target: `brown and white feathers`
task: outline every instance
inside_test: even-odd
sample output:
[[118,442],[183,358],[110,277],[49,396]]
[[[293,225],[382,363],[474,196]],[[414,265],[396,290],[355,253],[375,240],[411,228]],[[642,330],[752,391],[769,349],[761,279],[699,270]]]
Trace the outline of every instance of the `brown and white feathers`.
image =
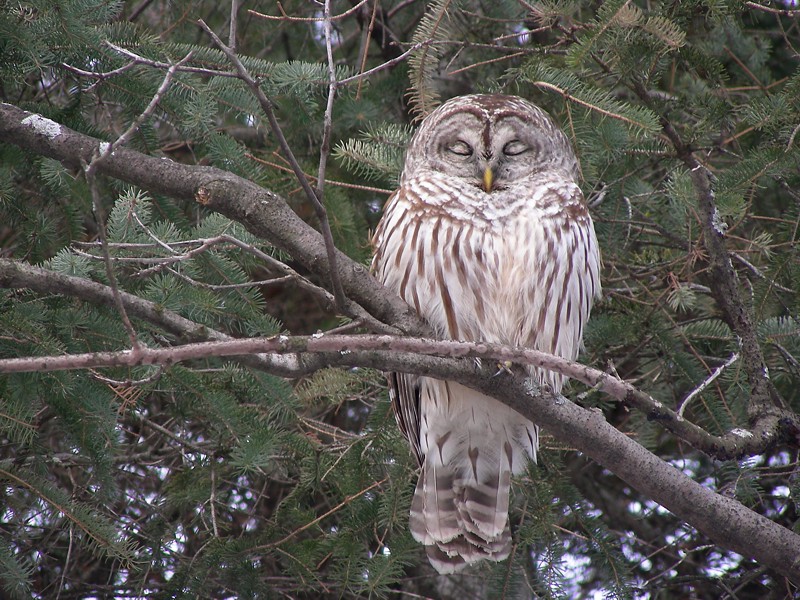
[[[469,95],[447,101],[424,120],[408,147],[399,189],[389,199],[374,237],[373,271],[381,282],[396,292],[422,315],[442,338],[469,341],[484,341],[537,349],[575,360],[593,301],[600,294],[600,258],[594,228],[577,183],[578,163],[568,140],[543,110],[518,97],[499,95]],[[524,471],[527,459],[536,460],[539,428],[500,402],[456,383],[403,374],[390,374],[390,389],[397,419],[422,467],[411,508],[410,529],[415,539],[425,545],[430,562],[441,573],[451,573],[482,559],[501,560],[510,555],[511,543],[508,515],[511,476]],[[530,376],[560,392],[564,377],[532,367]]]

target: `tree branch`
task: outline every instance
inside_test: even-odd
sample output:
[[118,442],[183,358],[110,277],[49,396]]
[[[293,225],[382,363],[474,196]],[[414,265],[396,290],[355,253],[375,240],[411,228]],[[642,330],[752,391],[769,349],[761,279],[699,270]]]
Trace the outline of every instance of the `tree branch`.
[[[591,372],[588,368],[531,350],[515,349],[488,344],[425,340],[387,336],[314,336],[280,336],[188,345],[176,348],[86,354],[63,357],[42,357],[0,360],[0,372],[31,370],[41,371],[98,366],[122,366],[165,364],[187,359],[266,352],[294,354],[318,352],[328,366],[354,365],[416,373],[461,382],[500,400],[524,416],[542,425],[558,439],[566,441],[698,529],[716,543],[759,561],[796,582],[800,582],[800,536],[745,507],[735,500],[718,494],[698,484],[610,425],[599,410],[584,408],[539,389],[524,378],[494,374],[489,367],[478,368],[474,361],[465,362],[456,357],[527,358],[534,364],[554,366],[558,364],[570,373]],[[734,431],[729,434],[732,442],[746,444],[749,438]],[[610,378],[595,371],[601,385]],[[419,356],[423,350],[431,354]]]
[[[331,266],[327,275],[331,282],[331,290],[334,295],[339,310],[344,310],[345,302],[345,295],[338,275],[337,260],[337,250],[334,243],[327,212],[317,191],[312,188],[285,137],[274,113],[271,102],[232,49],[225,45],[202,19],[197,21],[221,51],[227,56],[238,72],[241,80],[247,85],[256,97],[270,124],[271,128],[279,143],[282,152],[292,168],[299,182],[314,210],[320,223],[320,227],[325,245],[328,262]],[[336,86],[332,84],[331,95],[329,99],[329,105],[332,110],[333,92]],[[320,169],[324,169],[321,162]]]
[[[356,355],[366,365],[456,380],[498,399],[544,427],[558,439],[568,442],[722,546],[750,557],[800,584],[800,537],[730,498],[719,495],[693,481],[606,422],[600,411],[584,409],[573,403],[536,391],[524,379],[495,374],[487,366],[481,369],[457,359],[425,356],[404,352],[372,350]],[[101,172],[150,190],[180,198],[194,197],[292,254],[294,258],[313,271],[323,273],[330,268],[321,235],[298,218],[278,196],[230,173],[209,167],[193,167],[151,157],[122,148],[99,167]],[[98,150],[99,140],[74,132],[52,121],[0,103],[0,139],[74,167]],[[426,328],[410,308],[370,277],[364,268],[340,253],[337,257],[342,284],[348,294],[384,322],[397,324],[408,333],[422,333]],[[320,354],[327,364],[352,364],[355,356],[333,351]],[[326,336],[306,338],[306,342],[323,343]],[[299,348],[291,347],[286,351],[295,355]]]
[[[665,116],[661,115],[659,119],[664,133],[670,141],[678,157],[689,170],[699,207],[704,244],[709,257],[709,287],[728,324],[740,339],[743,366],[747,374],[751,389],[751,397],[748,406],[748,413],[751,423],[756,423],[764,415],[774,414],[783,403],[771,381],[753,322],[750,308],[743,298],[738,281],[738,277],[725,244],[726,224],[722,221],[717,208],[713,187],[714,177],[707,167],[699,161],[691,147],[686,144],[672,124]],[[652,98],[643,84],[634,85],[634,91],[647,106],[652,109]]]
[[[290,254],[313,273],[328,279],[331,267],[327,259],[327,251],[320,234],[296,215],[282,197],[234,174],[213,167],[185,165],[168,159],[149,156],[121,147],[98,167],[99,172],[157,193],[180,199],[193,199],[242,224],[251,232]],[[71,168],[80,168],[80,160],[89,160],[102,144],[100,140],[79,133],[43,117],[22,110],[10,104],[0,103],[0,139],[35,153],[52,158]],[[380,321],[412,335],[428,335],[429,328],[412,309],[398,297],[386,292],[384,287],[368,274],[365,267],[337,250],[337,266],[339,278],[347,292],[348,297]],[[352,309],[349,313],[358,318],[358,313]]]
[[[321,359],[303,363],[295,362],[295,372],[287,374],[288,365],[282,362],[275,364],[266,359],[258,365],[263,370],[284,376],[300,377],[321,366],[358,366],[417,373],[418,369],[403,362],[395,365],[393,355],[404,353],[410,356],[451,358],[455,359],[474,358],[533,366],[555,372],[595,388],[630,406],[638,409],[696,448],[722,460],[761,454],[768,448],[800,431],[800,424],[792,413],[784,412],[762,425],[757,433],[741,429],[734,429],[723,436],[712,435],[625,381],[582,364],[536,350],[486,343],[478,343],[389,336],[315,334],[311,336],[278,336],[240,339],[226,337],[215,341],[158,349],[145,348],[99,353],[0,359],[0,373],[39,372],[88,368],[151,365],[170,365],[187,360],[229,356],[325,354]],[[471,370],[464,367],[455,380],[468,376]],[[2,269],[4,260],[0,259],[0,284],[3,284]]]

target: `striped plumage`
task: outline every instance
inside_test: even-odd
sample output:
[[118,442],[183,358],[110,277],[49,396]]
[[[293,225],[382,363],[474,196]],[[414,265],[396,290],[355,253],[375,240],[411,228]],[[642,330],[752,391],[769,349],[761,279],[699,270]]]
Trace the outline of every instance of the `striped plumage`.
[[[568,140],[543,111],[521,98],[497,95],[472,95],[449,100],[425,119],[409,145],[399,189],[390,197],[373,240],[375,251],[373,269],[377,277],[418,311],[443,338],[500,343],[537,349],[575,360],[592,303],[600,292],[598,248],[593,226],[579,189],[577,161]],[[499,402],[456,383],[403,374],[390,375],[390,388],[398,422],[422,467],[411,508],[410,527],[413,536],[426,547],[431,564],[441,573],[451,573],[481,559],[503,560],[511,549],[508,510],[511,475],[524,471],[527,458],[536,460],[539,428]],[[560,392],[563,376],[531,368],[531,376]]]

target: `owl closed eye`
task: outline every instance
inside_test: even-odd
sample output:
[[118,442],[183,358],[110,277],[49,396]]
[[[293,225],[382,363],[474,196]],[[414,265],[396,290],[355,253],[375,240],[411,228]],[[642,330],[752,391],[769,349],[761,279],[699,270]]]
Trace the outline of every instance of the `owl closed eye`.
[[[483,188],[487,193],[504,189],[532,174],[557,169],[563,170],[575,177],[577,163],[566,138],[552,123],[548,116],[535,106],[507,96],[484,96],[484,98],[507,98],[502,110],[495,110],[490,120],[486,118],[486,106],[460,110],[455,104],[447,104],[425,121],[408,149],[405,173],[419,173],[428,170],[461,178],[474,187]],[[487,189],[487,182],[491,182],[491,189]]]

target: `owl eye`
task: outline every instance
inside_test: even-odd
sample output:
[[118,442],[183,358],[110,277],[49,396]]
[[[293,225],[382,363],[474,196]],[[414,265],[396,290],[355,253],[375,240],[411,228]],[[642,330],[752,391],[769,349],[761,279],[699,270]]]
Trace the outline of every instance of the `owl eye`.
[[518,140],[512,140],[504,145],[503,150],[503,154],[507,156],[516,156],[522,154],[530,148],[525,144]]
[[462,140],[457,140],[446,147],[448,151],[459,156],[467,157],[473,155],[473,148],[466,142]]

